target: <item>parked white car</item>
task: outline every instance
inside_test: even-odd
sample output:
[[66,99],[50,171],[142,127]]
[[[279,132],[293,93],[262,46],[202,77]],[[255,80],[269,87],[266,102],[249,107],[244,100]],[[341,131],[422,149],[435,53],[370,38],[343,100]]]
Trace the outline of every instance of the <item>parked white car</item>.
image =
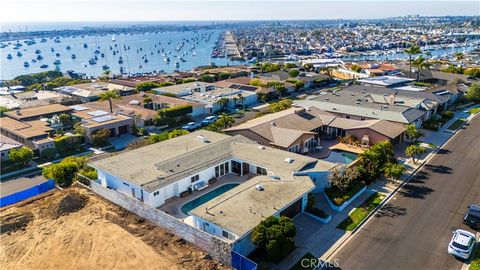
[[211,124],[217,120],[219,118],[216,116],[209,116],[205,118],[201,123],[202,126],[207,126]]
[[474,234],[464,230],[459,229],[455,231],[454,230],[453,235],[448,247],[448,253],[457,257],[465,259],[469,258],[474,248],[476,239]]
[[185,125],[181,128],[189,131],[192,131],[200,127],[200,125],[195,122],[190,122]]

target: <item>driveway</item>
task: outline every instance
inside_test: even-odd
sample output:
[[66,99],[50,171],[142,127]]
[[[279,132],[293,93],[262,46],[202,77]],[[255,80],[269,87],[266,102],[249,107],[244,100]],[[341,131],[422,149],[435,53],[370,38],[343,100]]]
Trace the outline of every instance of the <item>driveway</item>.
[[480,117],[476,116],[469,125],[461,130],[447,145],[424,166],[415,177],[398,192],[352,239],[346,246],[330,259],[338,259],[341,269],[461,269],[462,262],[447,254],[447,247],[454,229],[461,228],[473,231],[462,224],[462,219],[468,204],[480,202],[480,138]]
[[127,147],[129,144],[134,142],[138,140],[140,138],[130,134],[126,134],[118,137],[114,137],[108,140],[114,146],[116,150],[121,150]]

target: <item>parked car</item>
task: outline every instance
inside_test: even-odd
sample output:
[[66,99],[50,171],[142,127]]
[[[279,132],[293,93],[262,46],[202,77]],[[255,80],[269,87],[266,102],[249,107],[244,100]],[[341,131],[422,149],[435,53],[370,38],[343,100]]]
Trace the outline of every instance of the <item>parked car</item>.
[[185,125],[181,128],[189,131],[192,131],[200,127],[200,125],[195,122],[190,122]]
[[209,116],[205,118],[201,123],[202,126],[207,126],[211,124],[217,120],[219,118],[216,116]]
[[468,210],[465,216],[464,217],[464,223],[468,225],[474,229],[479,230],[480,228],[480,205],[470,205],[469,207],[468,205]]
[[465,259],[468,259],[473,251],[476,239],[474,234],[464,230],[459,229],[455,231],[454,230],[453,235],[448,247],[448,253],[457,257]]

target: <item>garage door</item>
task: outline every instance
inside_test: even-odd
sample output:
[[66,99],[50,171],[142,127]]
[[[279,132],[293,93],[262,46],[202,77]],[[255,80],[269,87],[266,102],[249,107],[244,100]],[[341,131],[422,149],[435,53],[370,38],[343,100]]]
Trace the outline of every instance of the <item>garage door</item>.
[[118,130],[119,130],[119,135],[126,134],[128,133],[128,126],[126,125],[124,126],[120,126]]
[[302,200],[301,198],[298,200],[280,213],[281,216],[286,216],[290,218],[292,218],[301,212],[302,204]]

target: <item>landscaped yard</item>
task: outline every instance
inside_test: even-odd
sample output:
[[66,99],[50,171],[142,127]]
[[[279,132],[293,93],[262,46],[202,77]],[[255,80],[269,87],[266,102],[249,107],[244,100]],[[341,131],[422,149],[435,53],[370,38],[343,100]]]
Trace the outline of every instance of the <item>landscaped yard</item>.
[[468,269],[471,270],[480,270],[480,247],[478,244],[475,251],[475,252],[470,265]]
[[465,121],[465,119],[461,118],[456,120],[452,124],[446,129],[451,130],[457,130]]
[[473,108],[469,110],[468,109],[468,113],[473,114],[480,112],[480,107],[475,107],[477,108]]
[[[307,252],[297,263],[290,268],[290,270],[311,270],[315,269],[315,265],[319,264],[318,263],[318,258],[317,258],[310,253]],[[309,262],[303,262],[303,266],[301,261],[305,259],[309,260],[307,261]]]
[[344,192],[343,192],[338,189],[334,187],[325,189],[325,192],[330,199],[335,205],[339,206],[343,204],[343,203],[347,201],[362,189],[365,185],[363,182],[359,181],[354,181],[348,189]]
[[337,228],[349,231],[353,231],[360,223],[364,219],[368,216],[367,215],[377,207],[385,197],[385,195],[378,193],[374,193],[359,207],[350,213],[349,217],[337,226]]

